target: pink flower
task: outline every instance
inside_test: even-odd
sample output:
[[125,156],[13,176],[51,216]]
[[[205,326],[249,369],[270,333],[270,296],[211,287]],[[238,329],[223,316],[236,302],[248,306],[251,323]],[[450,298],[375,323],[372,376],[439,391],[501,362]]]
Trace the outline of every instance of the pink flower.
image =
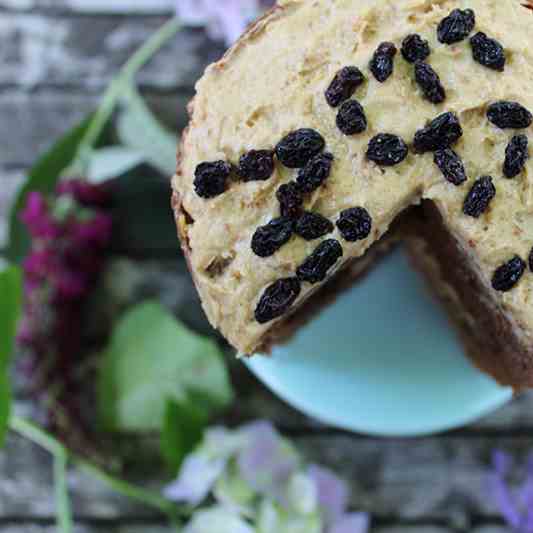
[[178,16],[187,24],[195,26],[204,25],[212,38],[223,40],[228,46],[234,43],[242,34],[250,23],[266,8],[273,4],[274,0],[177,0],[176,10]]
[[110,200],[109,187],[107,184],[92,184],[82,179],[67,179],[69,180],[60,181],[56,187],[56,194],[59,196],[70,196],[80,204],[84,206],[97,207],[104,207],[108,205]]
[[104,247],[108,244],[111,237],[112,221],[110,217],[102,212],[94,212],[92,216],[87,220],[76,220],[71,222],[68,229],[69,235],[76,245],[83,247],[90,246]]
[[61,228],[50,212],[48,204],[42,194],[38,192],[29,192],[27,199],[26,204],[20,216],[21,220],[25,223],[32,237],[46,239],[54,239],[60,236],[61,232]]
[[53,272],[55,265],[54,251],[49,248],[40,248],[32,250],[30,254],[25,259],[23,263],[23,267],[26,278],[32,281],[41,281]]

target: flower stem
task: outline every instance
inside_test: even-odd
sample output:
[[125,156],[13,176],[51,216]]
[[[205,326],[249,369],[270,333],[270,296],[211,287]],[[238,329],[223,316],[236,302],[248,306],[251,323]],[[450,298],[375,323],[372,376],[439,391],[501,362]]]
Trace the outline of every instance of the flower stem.
[[58,529],[62,533],[72,533],[73,527],[72,514],[68,492],[67,477],[67,470],[68,462],[66,452],[54,455],[54,478],[57,520]]
[[16,416],[12,416],[9,425],[11,430],[39,445],[52,454],[54,458],[54,469],[56,488],[56,501],[59,514],[60,529],[61,533],[72,533],[72,522],[68,497],[66,478],[66,468],[68,459],[83,471],[105,484],[115,491],[138,502],[151,507],[166,515],[173,524],[178,526],[180,517],[186,518],[190,513],[181,510],[172,502],[159,495],[158,493],[135,486],[123,480],[114,477],[100,469],[88,461],[71,453],[59,442],[36,425],[26,419]]
[[85,135],[81,141],[76,159],[79,163],[80,169],[83,174],[87,170],[92,149],[105,127],[122,95],[133,81],[135,75],[154,55],[157,51],[173,37],[183,26],[177,18],[173,18],[167,22],[138,49],[124,65],[117,76],[111,83],[107,89],[98,108],[93,117]]
[[54,474],[55,496],[57,514],[58,530],[62,533],[72,533],[73,529],[72,515],[68,493],[67,481],[66,477],[68,457],[65,447],[32,423],[14,415],[10,420],[10,429],[39,445],[51,453],[54,459]]

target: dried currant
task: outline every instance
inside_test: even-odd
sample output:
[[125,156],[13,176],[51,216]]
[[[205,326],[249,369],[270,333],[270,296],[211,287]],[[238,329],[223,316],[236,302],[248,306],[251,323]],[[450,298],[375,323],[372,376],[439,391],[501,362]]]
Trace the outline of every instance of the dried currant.
[[370,62],[369,66],[372,73],[377,80],[382,83],[386,81],[390,77],[393,72],[394,66],[394,58],[397,52],[396,46],[390,42],[382,42],[375,52]]
[[524,273],[526,266],[525,262],[516,254],[513,258],[496,269],[492,278],[492,287],[496,290],[502,292],[506,292],[512,289],[519,281]]
[[334,108],[339,106],[344,101],[351,97],[359,86],[364,82],[365,78],[362,72],[356,66],[347,66],[338,71],[325,93],[326,100],[329,105]]
[[294,231],[298,235],[304,239],[310,241],[321,237],[333,231],[334,227],[333,223],[323,216],[317,213],[308,212],[304,212],[296,223]]
[[263,258],[271,256],[285,244],[289,241],[293,233],[294,225],[294,221],[286,217],[280,217],[272,220],[267,224],[256,229],[251,242],[251,248],[256,255]]
[[401,52],[405,60],[410,63],[414,63],[417,61],[423,61],[430,55],[431,51],[427,40],[423,40],[418,34],[410,34],[403,40],[402,45]]
[[307,193],[311,193],[323,184],[323,183],[329,176],[331,171],[331,167],[334,159],[332,154],[327,151],[312,158],[303,168],[299,170],[298,175],[296,180],[302,192]]
[[492,104],[488,107],[487,114],[488,120],[500,129],[520,129],[529,127],[533,121],[533,115],[523,106],[517,102],[505,101],[499,101]]
[[438,39],[441,43],[447,44],[451,44],[459,42],[465,39],[472,31],[475,25],[475,13],[470,9],[463,10],[455,9],[439,23],[437,31]]
[[274,171],[274,165],[273,152],[268,150],[251,150],[240,157],[238,169],[238,173],[244,181],[253,181],[257,180],[262,181],[269,179]]
[[499,42],[494,39],[490,38],[483,32],[477,32],[470,40],[474,60],[482,65],[494,70],[502,72],[504,71],[506,62],[506,55],[503,47]]
[[267,323],[285,314],[300,294],[301,288],[299,280],[294,277],[289,278],[283,278],[278,280],[265,289],[259,301],[255,311],[255,317],[257,322],[261,324]]
[[426,99],[435,104],[442,103],[446,97],[446,93],[444,87],[442,86],[440,78],[433,68],[428,64],[422,61],[417,61],[415,65],[415,79],[417,83],[422,90]]
[[433,151],[447,148],[454,144],[461,137],[463,133],[461,125],[456,115],[452,112],[448,112],[440,115],[429,123],[426,127],[416,132],[414,139],[414,147],[417,152],[422,152]]
[[280,186],[276,193],[276,197],[279,201],[281,214],[283,217],[296,218],[301,214],[303,199],[302,191],[297,183],[293,181]]
[[198,196],[207,199],[215,197],[225,192],[227,185],[227,180],[231,173],[232,167],[224,161],[217,161],[213,162],[205,162],[198,165],[195,171],[194,188]]
[[528,137],[522,134],[514,136],[509,143],[506,149],[506,155],[503,169],[504,175],[508,178],[513,178],[517,176],[522,172],[529,157],[528,144],[529,144]]
[[480,217],[486,210],[496,194],[496,190],[491,176],[484,176],[475,181],[475,182],[465,199],[463,209],[464,214],[476,218]]
[[437,150],[434,155],[434,162],[439,168],[446,179],[448,181],[454,185],[458,186],[465,182],[467,179],[465,168],[460,156],[453,150],[450,148]]
[[298,168],[302,167],[313,157],[322,151],[325,145],[325,140],[317,131],[307,128],[303,128],[290,133],[280,141],[276,147],[276,154],[280,162],[288,168]]
[[381,166],[392,166],[400,163],[408,156],[408,148],[405,142],[398,136],[391,134],[379,134],[370,140],[366,154],[366,157],[370,160]]
[[372,227],[372,218],[366,209],[361,207],[356,207],[347,209],[341,212],[340,216],[336,224],[342,236],[346,241],[353,242],[367,238],[370,234]]
[[336,118],[336,124],[340,131],[346,135],[352,135],[360,133],[366,130],[367,126],[367,119],[363,107],[355,100],[349,100],[344,102],[340,108]]
[[296,274],[299,280],[315,284],[322,281],[326,278],[328,272],[343,254],[343,250],[341,245],[336,239],[329,239],[322,242],[313,252],[297,269]]

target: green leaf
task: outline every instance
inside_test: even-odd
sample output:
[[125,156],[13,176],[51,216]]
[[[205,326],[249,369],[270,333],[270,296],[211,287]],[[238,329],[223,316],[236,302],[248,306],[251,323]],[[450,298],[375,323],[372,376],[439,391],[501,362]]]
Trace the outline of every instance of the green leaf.
[[222,407],[231,401],[232,392],[221,351],[214,342],[190,331],[159,304],[155,302],[147,302],[137,306],[123,316],[115,328],[110,344],[104,353],[99,378],[99,413],[104,427],[109,430],[136,431],[156,431],[162,429],[167,399],[184,401],[188,390],[193,388],[208,396],[216,407]]
[[0,371],[0,448],[4,446],[5,438],[10,414],[11,402],[11,389],[6,370]]
[[208,413],[203,407],[195,403],[192,399],[187,398],[181,401],[171,400],[166,401],[164,420],[161,436],[161,446],[162,454],[170,469],[174,474],[178,471],[185,457],[201,442],[204,430],[208,423],[209,418]]
[[144,155],[146,160],[163,174],[167,176],[174,175],[176,168],[177,138],[168,131],[157,119],[148,107],[138,92],[133,87],[124,97],[123,102],[124,108],[117,121],[117,133],[122,144],[132,148]]
[[19,269],[11,267],[0,273],[0,446],[3,444],[9,416],[10,404],[10,386],[8,376],[8,364],[14,349],[14,342],[17,324],[20,313],[21,301],[21,275]]
[[120,146],[114,146],[112,147],[102,148],[91,153],[88,175],[88,180],[94,183],[99,183],[109,179],[118,177],[133,169],[145,161],[144,155],[136,150]]
[[52,192],[62,172],[72,164],[77,153],[78,147],[89,126],[92,114],[69,131],[53,145],[51,149],[42,156],[30,170],[27,179],[18,194],[10,214],[9,242],[6,254],[14,262],[19,262],[26,254],[29,248],[30,238],[24,226],[19,219],[19,212],[25,205],[27,196],[30,191]]

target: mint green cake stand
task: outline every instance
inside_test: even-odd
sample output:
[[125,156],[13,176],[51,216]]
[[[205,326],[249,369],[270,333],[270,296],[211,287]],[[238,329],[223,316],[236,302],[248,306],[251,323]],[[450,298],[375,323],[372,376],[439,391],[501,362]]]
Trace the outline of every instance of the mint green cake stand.
[[502,387],[473,367],[465,356],[461,345],[444,312],[430,293],[424,282],[410,267],[403,250],[396,250],[384,260],[364,279],[342,295],[318,317],[298,332],[289,343],[274,350],[271,357],[255,356],[245,363],[253,373],[281,398],[299,410],[329,425],[370,435],[402,437],[426,435],[463,426],[502,406],[512,398],[512,389]]

